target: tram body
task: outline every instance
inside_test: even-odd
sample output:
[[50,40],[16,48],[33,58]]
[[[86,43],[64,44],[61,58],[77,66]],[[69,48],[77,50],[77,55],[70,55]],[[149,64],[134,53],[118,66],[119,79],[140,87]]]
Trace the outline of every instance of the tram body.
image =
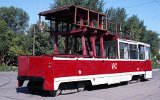
[[[54,53],[50,55],[34,56],[18,56],[18,86],[22,86],[25,80],[29,80],[28,87],[29,91],[33,91],[39,88],[48,91],[58,91],[63,90],[70,88],[75,88],[79,90],[79,91],[83,90],[85,86],[92,85],[108,84],[108,85],[117,83],[126,82],[133,80],[141,80],[148,79],[152,78],[152,67],[150,57],[150,45],[140,42],[138,42],[126,39],[121,39],[117,37],[118,31],[114,32],[109,32],[107,20],[106,15],[101,13],[86,9],[78,6],[72,5],[40,13],[39,15],[44,16],[48,20],[50,20],[50,28],[54,32],[50,31],[51,35],[54,39]],[[65,37],[65,47],[64,54],[60,54],[58,51],[58,36]],[[73,38],[74,42],[69,44],[73,44],[71,52],[69,49],[68,44],[69,46],[68,38]],[[97,25],[95,28],[94,23],[97,19]],[[78,47],[78,38],[81,43]],[[88,25],[85,24],[84,21],[88,21]],[[62,29],[59,29],[59,26],[62,26]],[[63,21],[61,25],[59,21]],[[66,15],[68,17],[62,17]],[[53,20],[55,26],[53,26]],[[63,29],[64,26],[67,29]],[[79,52],[78,48],[81,50]]]
[[[118,47],[119,47],[118,51],[119,53],[120,59],[102,58],[87,58],[76,56],[71,55],[68,57],[64,56],[66,55],[59,56],[55,55],[45,56],[19,56],[18,72],[19,80],[24,80],[25,78],[31,80],[43,81],[43,89],[46,90],[57,90],[60,85],[60,84],[68,82],[79,82],[79,81],[83,82],[90,81],[92,85],[109,84],[113,84],[132,80],[133,76],[142,76],[146,79],[152,78],[152,67],[150,59],[150,46],[147,44],[142,43],[133,41],[129,41],[121,40],[120,39],[116,42],[118,42]],[[138,48],[140,49],[135,49],[135,52],[130,50],[130,52],[126,50],[125,49],[132,45],[137,47],[134,48]],[[125,43],[126,47],[123,47]],[[121,51],[121,48],[125,48],[123,49]],[[132,54],[130,53],[134,53],[134,55]],[[130,57],[132,56],[133,58]]]

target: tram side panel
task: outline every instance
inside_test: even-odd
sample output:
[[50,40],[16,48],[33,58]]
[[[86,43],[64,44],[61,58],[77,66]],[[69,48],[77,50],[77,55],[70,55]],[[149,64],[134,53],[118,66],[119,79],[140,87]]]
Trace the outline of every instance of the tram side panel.
[[145,72],[146,70],[145,75],[145,79],[153,78],[152,77],[152,64],[150,60],[146,60],[145,65]]
[[67,82],[80,81],[84,81],[88,80],[91,81],[92,85],[106,84],[110,84],[119,83],[123,81],[130,81],[134,75],[145,75],[146,70],[145,61],[120,61],[98,60],[55,60],[54,63],[54,74],[55,78],[54,83],[57,85],[53,88],[57,89],[60,83]]
[[54,59],[51,57],[44,56],[42,57],[21,57],[19,58],[18,73],[18,77],[36,77],[41,78],[44,80],[43,85],[44,90],[57,90],[59,86],[61,83],[79,81],[89,81],[93,84],[91,85],[107,84],[111,84],[118,83],[124,81],[130,81],[133,75],[140,75],[144,74],[146,77],[144,78],[151,78],[151,65],[150,61],[130,61],[110,60],[103,60],[88,58],[80,59],[72,59],[68,58],[60,59]]

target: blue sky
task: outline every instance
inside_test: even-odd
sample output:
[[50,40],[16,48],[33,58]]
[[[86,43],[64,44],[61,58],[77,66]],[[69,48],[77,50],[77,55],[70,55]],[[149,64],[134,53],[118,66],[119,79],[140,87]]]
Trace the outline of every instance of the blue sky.
[[[139,18],[144,21],[144,23],[147,27],[147,29],[150,29],[159,33],[160,34],[160,0],[105,0],[106,5],[105,3],[104,11],[107,8],[114,7],[112,8],[122,7],[126,9],[126,13],[128,14],[128,17],[132,16],[133,14],[138,15]],[[34,24],[38,19],[38,13],[42,11],[48,10],[50,6],[50,4],[54,2],[54,0],[0,0],[0,7],[5,6],[10,7],[8,6],[13,6],[21,8],[27,12],[29,14],[30,18],[30,24]]]

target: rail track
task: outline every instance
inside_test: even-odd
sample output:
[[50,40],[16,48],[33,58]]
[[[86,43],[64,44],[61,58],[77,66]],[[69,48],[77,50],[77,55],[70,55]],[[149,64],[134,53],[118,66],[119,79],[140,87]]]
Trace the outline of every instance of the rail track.
[[[9,76],[4,75],[0,74],[0,88],[1,90],[5,89],[4,87],[8,85],[10,85],[10,84],[12,80]],[[1,95],[0,93],[0,99],[2,99],[7,100],[5,99],[10,100],[24,100],[22,99],[21,99],[9,96],[5,95]],[[8,87],[7,88],[8,90]],[[2,89],[2,88],[3,88],[4,89]]]
[[[0,84],[0,88],[10,83],[11,82],[11,78],[7,76],[1,75],[0,76],[0,81],[1,79]],[[4,82],[3,83],[3,81],[4,81]]]

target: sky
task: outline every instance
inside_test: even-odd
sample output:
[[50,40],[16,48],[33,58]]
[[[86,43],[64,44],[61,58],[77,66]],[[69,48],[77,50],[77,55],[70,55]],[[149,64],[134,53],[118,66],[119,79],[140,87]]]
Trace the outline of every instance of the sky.
[[[104,11],[108,8],[112,7],[115,8],[119,7],[121,8],[125,8],[128,16],[129,17],[133,15],[137,15],[139,18],[139,19],[144,21],[144,25],[147,26],[147,29],[150,29],[157,32],[159,35],[160,33],[160,0],[104,0],[105,2]],[[0,7],[5,6],[9,7],[10,6],[14,6],[20,8],[21,8],[29,14],[30,18],[29,25],[36,23],[38,19],[38,13],[44,11],[49,10],[50,8],[51,3],[55,2],[53,1],[55,0],[0,0]]]

